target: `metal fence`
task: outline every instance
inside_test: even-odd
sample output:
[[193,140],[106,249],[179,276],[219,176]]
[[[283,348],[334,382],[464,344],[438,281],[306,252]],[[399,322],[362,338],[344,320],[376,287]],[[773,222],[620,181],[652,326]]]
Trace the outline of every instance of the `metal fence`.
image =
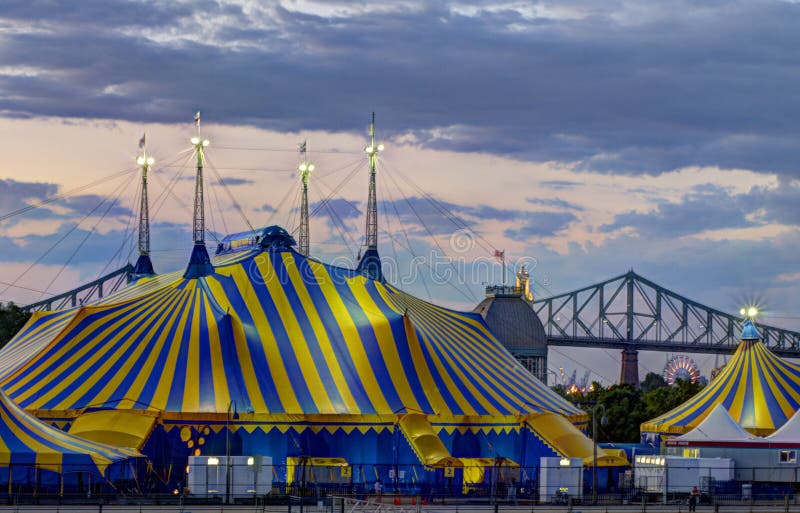
[[247,505],[264,511],[276,509],[293,513],[313,513],[320,509],[330,513],[360,513],[367,510],[376,513],[386,510],[407,512],[444,506],[467,505],[495,508],[592,505],[626,505],[639,507],[662,505],[687,506],[694,486],[698,488],[697,502],[702,506],[763,504],[794,505],[798,502],[800,466],[788,463],[773,466],[714,468],[644,465],[623,469],[598,469],[598,483],[594,486],[592,469],[576,468],[570,475],[548,476],[549,469],[536,467],[505,469],[498,467],[484,467],[481,472],[458,469],[448,474],[444,469],[405,471],[401,474],[403,466],[369,465],[369,474],[356,463],[345,467],[316,466],[312,468],[294,467],[290,476],[285,465],[274,465],[268,474],[259,475],[250,467],[242,465],[219,466],[207,471],[200,487],[184,469],[168,475],[156,470],[102,477],[96,473],[66,469],[60,474],[32,466],[17,465],[0,470],[0,509],[5,505],[151,505],[156,506],[217,505],[221,508],[237,505]]

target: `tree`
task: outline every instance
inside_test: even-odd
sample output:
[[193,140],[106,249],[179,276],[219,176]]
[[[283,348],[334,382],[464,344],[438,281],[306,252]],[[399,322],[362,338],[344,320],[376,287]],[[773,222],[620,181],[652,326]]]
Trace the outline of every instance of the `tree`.
[[32,315],[28,312],[23,310],[12,302],[9,302],[4,304],[0,303],[0,347],[4,346],[24,325]]
[[662,375],[654,372],[649,372],[645,377],[645,379],[641,382],[640,387],[643,393],[647,393],[652,390],[657,388],[669,386],[665,379],[664,379]]
[[652,390],[643,396],[648,419],[652,419],[670,411],[688,400],[702,390],[703,385],[689,381],[681,380],[677,380],[674,386],[663,387]]
[[[629,385],[612,385],[606,388],[597,382],[593,383],[590,392],[585,395],[567,393],[562,386],[553,387],[554,391],[584,410],[589,416],[589,429],[592,429],[592,417],[594,405],[600,404],[604,406],[608,423],[604,426],[598,418],[598,442],[634,443],[641,440],[640,429],[641,424],[667,412],[688,400],[702,389],[703,385],[681,380],[677,381],[675,386],[659,385],[659,375],[651,373],[644,379],[654,387],[646,391]],[[602,409],[598,407],[597,412],[602,416]]]

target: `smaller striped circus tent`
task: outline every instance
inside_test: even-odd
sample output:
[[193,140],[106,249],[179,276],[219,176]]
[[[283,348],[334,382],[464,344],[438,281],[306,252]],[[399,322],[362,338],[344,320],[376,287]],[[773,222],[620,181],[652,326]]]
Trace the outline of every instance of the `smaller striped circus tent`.
[[775,355],[761,342],[757,329],[749,319],[744,324],[740,343],[731,359],[720,374],[699,393],[681,405],[665,414],[641,424],[642,442],[656,443],[662,436],[668,437],[687,433],[699,425],[718,405],[722,405],[736,423],[753,435],[766,436],[780,428],[800,407],[800,366]]

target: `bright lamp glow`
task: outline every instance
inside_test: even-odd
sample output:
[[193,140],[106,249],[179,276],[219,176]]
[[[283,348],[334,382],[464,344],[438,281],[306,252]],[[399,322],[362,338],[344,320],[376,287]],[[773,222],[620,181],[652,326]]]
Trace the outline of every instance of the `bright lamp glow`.
[[313,172],[315,168],[314,164],[309,164],[308,166],[308,170],[309,172]]
[[199,144],[200,140],[198,137],[192,137],[190,140],[190,142],[194,145],[195,145]]
[[365,148],[366,153],[371,154],[374,152],[374,148],[373,146],[369,146]]
[[739,312],[741,316],[744,316],[747,312],[745,308],[741,308]]
[[559,463],[561,467],[562,466],[565,467],[570,466],[570,460],[567,458],[562,458]]
[[750,306],[747,311],[747,315],[750,317],[754,317],[758,314],[758,310],[756,307]]
[[254,458],[252,457],[248,457],[247,461],[247,465],[251,466],[254,465]]
[[150,157],[148,158],[147,159],[147,164],[149,165],[153,165],[155,161],[154,158]]
[[215,466],[219,464],[219,459],[216,457],[209,457],[207,463],[210,466]]
[[306,171],[308,167],[305,163],[303,163],[299,165],[299,170],[302,172]]
[[204,147],[207,147],[210,143],[210,141],[208,140],[203,140],[202,144],[203,144]]
[[379,144],[377,148],[379,152],[384,150],[384,146],[383,144]]
[[145,158],[141,156],[137,158],[137,164],[141,166],[142,165],[145,163]]

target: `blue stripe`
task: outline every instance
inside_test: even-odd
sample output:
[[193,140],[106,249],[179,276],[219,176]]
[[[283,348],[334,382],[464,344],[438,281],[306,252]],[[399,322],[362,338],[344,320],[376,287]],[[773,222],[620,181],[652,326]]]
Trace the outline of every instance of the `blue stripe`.
[[168,379],[172,369],[165,372],[165,366],[171,346],[175,343],[177,331],[183,317],[189,314],[184,314],[183,311],[192,300],[192,294],[182,291],[183,298],[176,306],[173,314],[174,322],[170,327],[164,343],[155,361],[145,384],[139,398],[140,402],[144,405],[150,405],[158,386],[162,379]]
[[[130,397],[128,393],[135,382],[139,374],[145,366],[148,359],[152,353],[160,336],[170,320],[176,315],[177,308],[181,305],[181,292],[173,289],[168,302],[157,317],[154,316],[149,328],[145,330],[134,346],[140,345],[142,341],[147,340],[147,344],[134,364],[115,390],[107,404],[111,408],[117,408],[122,400],[127,398],[138,402],[143,397]],[[147,402],[143,404],[135,403],[132,409],[147,409]]]
[[[103,406],[95,404],[95,398],[107,384],[110,379],[118,374],[124,365],[129,362],[136,350],[141,344],[152,332],[159,320],[166,313],[162,313],[158,316],[147,313],[147,309],[143,308],[128,324],[132,327],[137,328],[144,324],[143,329],[122,355],[116,358],[113,365],[108,369],[101,379],[96,379],[92,387],[72,404],[67,406],[68,409],[80,409],[90,405],[97,406]],[[166,306],[175,301],[177,293],[173,292],[155,303],[153,311],[166,310]],[[83,382],[94,376],[93,369],[90,369],[80,377],[75,378],[75,382]],[[103,405],[107,405],[112,401],[115,405],[119,402],[115,396],[111,396],[109,400]],[[134,365],[128,375],[135,375],[135,370],[140,366]],[[123,344],[128,337],[122,337]],[[57,404],[63,399],[58,399]],[[106,354],[113,354],[112,351]],[[146,306],[150,308],[151,304]]]
[[[299,325],[318,374],[324,386],[327,394],[336,411],[342,413],[347,412],[347,408],[327,364],[319,342],[316,336],[296,290],[291,282],[287,282],[283,288],[294,314],[296,320]],[[281,255],[277,253],[272,260],[274,267],[279,274],[289,276]],[[301,259],[297,257],[296,261]]]
[[342,373],[353,397],[362,414],[373,414],[377,413],[360,379],[351,355],[346,343],[341,327],[325,297],[318,282],[314,279],[314,274],[306,259],[295,256],[295,261],[299,271],[304,278],[304,282],[316,312],[324,326]]
[[406,377],[420,409],[425,412],[429,412],[433,413],[433,409],[428,400],[418,375],[409,346],[409,341],[406,333],[404,321],[404,316],[399,314],[386,303],[383,297],[377,289],[375,282],[366,281],[366,289],[372,299],[389,321],[396,348]]
[[378,344],[376,335],[370,322],[359,305],[347,283],[334,285],[358,331],[364,349],[377,382],[381,385],[381,391],[392,412],[401,411],[405,406],[400,399],[387,368]]
[[187,321],[184,326],[183,332],[180,335],[180,344],[167,401],[165,409],[168,411],[183,411],[183,406],[184,392],[186,385],[187,365],[192,326],[193,321],[198,315],[198,310],[202,310],[202,300],[196,304],[196,298],[202,299],[202,291],[200,287],[197,287],[190,296],[189,303],[190,307],[186,314]]
[[[205,306],[207,299],[204,293],[200,311],[200,323],[198,364],[199,368],[199,411],[216,411],[216,399],[213,380],[214,376],[212,365],[210,347],[211,341],[209,333],[210,327],[208,315]],[[221,319],[214,315],[214,319],[217,323],[217,330],[219,338],[222,339],[226,334],[220,330],[225,325],[220,323]],[[212,315],[215,313],[212,308]]]

